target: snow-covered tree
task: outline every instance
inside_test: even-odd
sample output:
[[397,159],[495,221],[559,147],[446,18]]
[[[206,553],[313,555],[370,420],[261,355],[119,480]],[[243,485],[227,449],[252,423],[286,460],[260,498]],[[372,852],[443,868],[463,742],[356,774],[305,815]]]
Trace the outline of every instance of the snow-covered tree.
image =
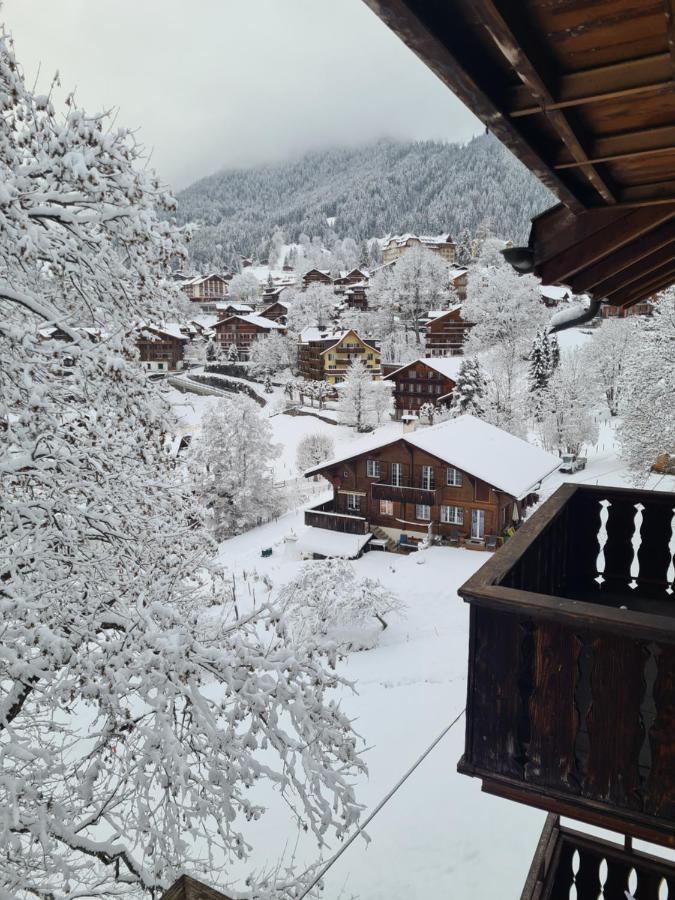
[[296,458],[296,465],[299,472],[301,473],[318,465],[325,460],[331,458],[334,454],[334,441],[329,435],[319,432],[313,432],[304,436],[298,444]]
[[266,375],[264,382],[264,389],[265,393],[269,394],[273,393],[273,388],[271,379],[270,375]]
[[281,259],[283,248],[286,242],[285,235],[283,229],[276,227],[270,240],[268,259],[268,264],[271,269],[275,269],[282,265],[282,259]]
[[201,434],[193,443],[191,458],[191,468],[195,490],[207,510],[213,533],[219,541],[230,535],[238,534],[279,513],[280,503],[273,481],[272,466],[279,449],[272,441],[272,432],[268,420],[261,415],[259,406],[251,398],[239,394],[235,400],[224,399],[212,405],[204,419]]
[[675,417],[673,413],[673,398],[675,394],[675,288],[670,288],[659,296],[652,319],[640,321],[637,327],[634,347],[622,373],[620,386],[623,419],[620,431],[621,453],[637,476],[645,476],[660,453],[675,454]]
[[305,564],[298,575],[280,590],[277,602],[290,622],[291,630],[298,645],[320,646],[327,640],[336,641],[343,646],[354,643],[354,633],[377,621],[382,629],[387,625],[385,617],[393,613],[401,613],[405,607],[401,600],[378,581],[370,578],[358,579],[353,564],[339,558]]
[[[383,339],[380,344],[380,354],[383,362],[392,363],[397,363],[403,365],[414,361],[419,358],[422,351],[419,345],[415,342],[415,338],[413,334],[404,330],[398,330],[393,332]],[[378,334],[381,332],[373,332]]]
[[473,258],[474,240],[466,226],[458,232],[455,241],[455,259],[457,263],[462,266],[467,266],[471,263]]
[[304,328],[310,326],[328,326],[334,318],[337,299],[332,286],[316,283],[312,283],[303,291],[298,292],[291,296],[287,319],[288,326],[291,331],[299,332]]
[[70,97],[58,117],[48,96],[36,96],[26,85],[7,37],[0,39],[0,259],[0,473],[0,644],[0,895],[19,898],[132,897],[161,892],[183,871],[222,876],[229,859],[249,854],[245,824],[265,812],[249,788],[267,778],[295,805],[300,823],[323,842],[328,831],[343,834],[358,816],[351,785],[361,766],[349,720],[328,695],[341,679],[324,668],[319,656],[288,648],[283,625],[269,604],[239,619],[227,583],[211,562],[213,548],[190,490],[164,452],[164,439],[176,422],[137,364],[133,322],[167,315],[172,289],[162,278],[182,246],[170,221],[175,204],[146,165],[133,135],[105,115],[87,116]]
[[485,411],[486,381],[479,362],[476,358],[466,358],[462,361],[455,386],[452,391],[451,408],[453,415],[469,414],[478,417],[482,417]]
[[245,268],[243,271],[235,275],[229,283],[229,296],[233,301],[241,303],[248,303],[254,305],[258,300],[260,296],[260,285],[254,274]]
[[443,308],[449,303],[449,282],[448,265],[435,253],[419,245],[413,245],[397,261],[391,277],[391,290],[403,324],[415,335],[415,342],[420,345],[421,339],[420,324],[431,308]]
[[552,350],[552,339],[555,335],[550,337],[545,329],[539,329],[533,341],[529,359],[528,386],[530,397],[530,403],[535,419],[540,419],[544,395],[545,395],[552,375],[559,362],[559,352],[553,355]]
[[249,367],[252,374],[257,375],[273,375],[288,369],[295,369],[297,362],[297,336],[290,334],[284,334],[277,332],[273,332],[267,336],[252,342],[249,353]]
[[344,381],[339,388],[339,398],[337,406],[338,415],[343,423],[354,427],[358,432],[367,431],[380,421],[392,407],[392,386],[389,382],[373,381],[372,374],[361,359],[351,362]]
[[210,339],[206,342],[204,354],[206,363],[215,363],[218,359],[221,353],[221,343],[216,339]]
[[625,368],[631,364],[635,350],[638,331],[642,323],[637,323],[631,319],[608,319],[603,322],[602,327],[594,332],[591,341],[584,345],[582,355],[588,371],[588,379],[596,382],[602,392],[611,416],[617,416],[620,411]]
[[598,436],[598,428],[593,416],[594,386],[589,379],[582,352],[576,349],[562,356],[560,364],[550,379],[548,386],[542,396],[539,429],[544,447],[553,452],[578,454],[584,444],[596,443]]
[[418,413],[420,421],[428,425],[433,425],[436,412],[436,408],[433,403],[428,401],[420,406]]
[[475,324],[469,333],[465,347],[466,354],[481,353],[490,381],[487,418],[495,424],[517,434],[523,431],[523,391],[524,363],[538,327],[543,325],[546,314],[541,301],[539,283],[533,276],[520,276],[503,260],[492,238],[484,242],[481,256],[470,269],[466,301],[463,307],[463,317]]
[[236,344],[232,343],[229,347],[227,353],[226,360],[231,363],[235,363],[239,361],[239,352],[238,348]]

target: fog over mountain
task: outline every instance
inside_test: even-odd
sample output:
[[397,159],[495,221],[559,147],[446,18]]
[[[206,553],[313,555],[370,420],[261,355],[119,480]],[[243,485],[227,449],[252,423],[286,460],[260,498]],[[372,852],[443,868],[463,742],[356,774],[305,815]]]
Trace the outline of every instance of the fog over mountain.
[[245,168],[229,168],[196,182],[178,195],[180,221],[198,224],[191,250],[194,264],[204,266],[230,262],[240,253],[266,259],[270,236],[277,226],[283,228],[288,240],[295,241],[303,233],[324,239],[351,237],[358,241],[395,232],[439,233],[447,230],[454,234],[466,227],[472,232],[487,222],[496,235],[519,242],[527,238],[530,219],[555,201],[551,194],[491,135],[482,135],[463,145],[432,141],[414,142],[383,140],[358,148],[341,148],[307,154],[289,162]]

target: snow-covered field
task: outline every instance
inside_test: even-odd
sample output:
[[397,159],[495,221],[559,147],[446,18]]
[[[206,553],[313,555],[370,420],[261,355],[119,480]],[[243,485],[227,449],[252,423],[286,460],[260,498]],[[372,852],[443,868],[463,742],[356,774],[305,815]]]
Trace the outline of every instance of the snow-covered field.
[[[370,775],[358,785],[358,797],[367,814],[450,721],[463,709],[466,699],[468,609],[457,595],[457,588],[487,560],[483,553],[447,548],[435,548],[406,556],[372,552],[354,563],[359,575],[377,578],[409,604],[405,618],[392,618],[376,649],[351,654],[340,670],[355,683],[356,693],[345,693],[342,701],[363,738]],[[357,895],[365,900],[403,900],[412,897],[480,897],[498,894],[505,900],[518,897],[546,814],[482,794],[478,780],[458,775],[455,767],[463,751],[464,719],[460,720],[367,828],[371,843],[359,837],[331,869],[325,880],[324,896],[329,900]],[[273,522],[221,543],[220,558],[236,575],[243,590],[265,591],[264,583],[251,578],[251,574],[266,575],[277,589],[293,577],[301,564],[292,543],[283,542],[289,533],[303,534],[303,508],[297,508]],[[270,809],[262,820],[247,827],[246,836],[255,848],[251,860],[232,868],[233,888],[253,870],[266,870],[295,853],[299,866],[316,858],[316,846],[307,839],[298,845],[295,825],[282,799],[271,793],[264,798]],[[295,456],[299,440],[310,431],[330,434],[339,453],[357,438],[352,430],[307,417],[270,416],[275,439],[280,446],[275,465],[276,481],[296,479]],[[603,420],[597,445],[588,452],[588,468],[574,476],[551,475],[541,492],[544,500],[565,480],[615,485],[630,483],[616,452],[614,423]],[[169,392],[185,430],[196,430],[212,399]],[[378,433],[396,435],[402,431],[401,423],[388,423]],[[273,547],[273,556],[264,559],[259,555],[263,547]],[[649,487],[673,489],[654,477]]]

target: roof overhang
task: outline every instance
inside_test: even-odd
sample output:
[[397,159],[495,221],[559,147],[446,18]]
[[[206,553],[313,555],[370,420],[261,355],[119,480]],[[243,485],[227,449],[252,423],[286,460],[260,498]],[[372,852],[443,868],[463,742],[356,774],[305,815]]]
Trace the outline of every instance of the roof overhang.
[[454,0],[450,5],[431,0],[364,0],[367,4],[477,116],[558,198],[563,208],[555,207],[534,220],[529,245],[533,270],[547,284],[563,283],[613,305],[628,306],[675,282],[675,125],[675,33],[671,0],[618,0],[589,3],[542,3],[535,0]]

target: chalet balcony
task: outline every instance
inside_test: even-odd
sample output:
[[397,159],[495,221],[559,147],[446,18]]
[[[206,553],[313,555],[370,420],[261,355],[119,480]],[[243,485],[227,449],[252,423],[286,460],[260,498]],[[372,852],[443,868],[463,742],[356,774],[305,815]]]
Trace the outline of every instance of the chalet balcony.
[[372,496],[373,500],[387,500],[415,504],[421,504],[431,506],[436,505],[437,493],[435,489],[428,489],[419,487],[394,485],[378,482],[371,485]]
[[481,778],[486,791],[653,842],[675,847],[675,566],[675,495],[665,493],[564,485],[459,591],[471,606],[469,676],[465,751],[458,770]]
[[562,826],[557,816],[549,813],[520,900],[569,900],[574,886],[576,900],[626,900],[627,895],[647,900],[661,900],[665,897],[675,896],[675,863],[652,855],[633,850],[631,846],[598,839]]
[[305,511],[305,525],[350,534],[368,534],[368,522],[364,517],[336,512],[333,501],[328,501]]

